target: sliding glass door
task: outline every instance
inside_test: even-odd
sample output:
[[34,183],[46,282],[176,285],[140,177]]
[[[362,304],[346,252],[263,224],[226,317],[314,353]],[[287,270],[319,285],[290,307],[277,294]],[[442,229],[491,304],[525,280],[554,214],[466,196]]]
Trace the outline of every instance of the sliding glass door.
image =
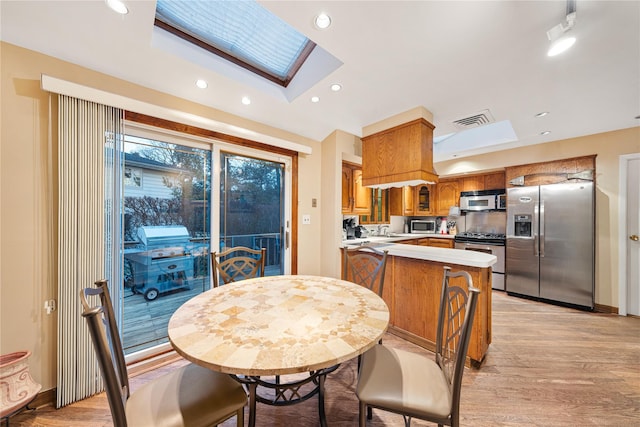
[[263,151],[156,129],[140,128],[132,124],[127,129],[120,155],[120,167],[110,169],[122,191],[113,206],[120,206],[122,226],[113,243],[119,255],[122,273],[119,282],[121,287],[120,313],[120,330],[128,361],[140,359],[170,348],[167,336],[168,321],[175,310],[189,299],[211,288],[210,253],[234,246],[266,248],[266,275],[286,274],[291,271],[289,241],[291,209],[291,158]]

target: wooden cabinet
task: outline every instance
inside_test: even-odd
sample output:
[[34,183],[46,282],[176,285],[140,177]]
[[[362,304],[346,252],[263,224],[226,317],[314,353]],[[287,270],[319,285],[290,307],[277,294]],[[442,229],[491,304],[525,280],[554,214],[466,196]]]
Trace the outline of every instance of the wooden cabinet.
[[414,187],[406,186],[402,188],[392,188],[390,192],[390,214],[402,216],[424,216],[435,215],[436,211],[435,204],[435,185],[424,184],[419,186]]
[[506,187],[505,176],[505,172],[498,172],[494,173],[484,174],[484,190],[505,189]]
[[437,200],[436,205],[436,215],[441,216],[447,216],[449,213],[449,208],[453,206],[459,206],[459,188],[457,180],[452,180],[450,181],[441,181],[436,186],[436,196]]
[[424,216],[435,215],[436,211],[435,202],[435,192],[436,188],[435,185],[427,184],[416,186],[414,190],[415,194],[415,204],[414,215],[419,216]]
[[417,245],[422,246],[427,246],[454,249],[454,239],[444,238],[430,237],[428,238],[423,238],[417,239]]
[[389,205],[390,215],[403,216],[413,216],[415,211],[414,204],[415,206],[414,188],[409,186],[407,186],[400,188],[389,188]]
[[371,189],[362,186],[362,169],[357,165],[344,162],[342,168],[342,214],[371,214]]
[[460,187],[460,191],[476,191],[485,190],[504,189],[506,185],[505,178],[505,172],[501,171],[495,172],[467,176],[459,178],[458,182]]
[[461,185],[460,192],[473,191],[477,191],[484,190],[484,175],[474,175],[470,176],[466,176],[461,178]]
[[[385,275],[385,289],[391,288],[393,295],[385,300],[390,309],[390,332],[427,349],[433,350],[436,339],[436,327],[444,264],[435,262],[402,257],[390,256],[387,262],[387,272],[391,272],[391,276]],[[491,310],[491,268],[482,268],[448,264],[454,271],[465,270],[471,275],[474,286],[481,290],[477,304],[468,352],[468,362],[478,368],[484,359],[492,339]],[[450,284],[466,288],[466,283],[460,278],[450,281]]]

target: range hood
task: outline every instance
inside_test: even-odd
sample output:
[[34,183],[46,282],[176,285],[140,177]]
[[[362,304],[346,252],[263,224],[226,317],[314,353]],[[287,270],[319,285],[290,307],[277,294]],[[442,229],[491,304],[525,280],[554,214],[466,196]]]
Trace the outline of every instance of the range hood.
[[438,178],[433,166],[433,133],[432,114],[422,106],[369,126],[363,129],[362,148],[362,156],[363,186],[383,189],[394,187],[412,186],[437,183]]

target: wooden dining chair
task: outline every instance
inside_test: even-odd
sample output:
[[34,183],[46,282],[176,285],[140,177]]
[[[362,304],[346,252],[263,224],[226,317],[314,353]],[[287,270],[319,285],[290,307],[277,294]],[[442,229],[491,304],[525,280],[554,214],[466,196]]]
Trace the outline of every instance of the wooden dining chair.
[[[83,308],[82,316],[86,319],[104,382],[112,416],[115,427],[143,426],[182,427],[214,426],[236,415],[238,427],[244,425],[244,408],[247,403],[247,396],[241,384],[227,375],[193,364],[189,364],[144,384],[133,393],[130,392],[128,376],[121,341],[114,315],[106,279],[95,282],[96,287],[86,288],[80,291],[80,297]],[[95,299],[100,302],[96,305],[91,305],[89,299]]]
[[355,248],[343,248],[343,254],[342,279],[364,286],[382,297],[388,250],[379,250],[373,247],[367,246],[360,246]]
[[[365,427],[367,408],[376,408],[404,415],[405,427],[410,427],[411,418],[423,419],[441,425],[458,426],[461,384],[479,290],[473,287],[471,276],[466,271],[452,272],[449,267],[444,267],[444,274],[438,318],[435,353],[435,360],[416,353],[392,348],[378,344],[363,355],[356,391],[359,401],[359,427]],[[451,278],[463,278],[466,283],[465,287],[448,285]]]
[[242,246],[237,246],[225,250],[219,253],[215,252],[211,252],[211,259],[214,288],[219,286],[219,275],[224,284],[256,277],[263,277],[265,268],[266,252],[266,248],[254,249]]

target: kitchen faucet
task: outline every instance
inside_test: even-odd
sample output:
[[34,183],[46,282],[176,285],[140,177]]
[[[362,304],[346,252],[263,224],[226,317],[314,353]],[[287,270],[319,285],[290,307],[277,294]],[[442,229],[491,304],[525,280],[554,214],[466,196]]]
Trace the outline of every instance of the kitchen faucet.
[[[377,227],[377,235],[380,236],[384,236],[388,235],[388,231],[389,227],[388,225],[383,225],[379,224]],[[382,231],[384,229],[386,229],[383,235]]]

